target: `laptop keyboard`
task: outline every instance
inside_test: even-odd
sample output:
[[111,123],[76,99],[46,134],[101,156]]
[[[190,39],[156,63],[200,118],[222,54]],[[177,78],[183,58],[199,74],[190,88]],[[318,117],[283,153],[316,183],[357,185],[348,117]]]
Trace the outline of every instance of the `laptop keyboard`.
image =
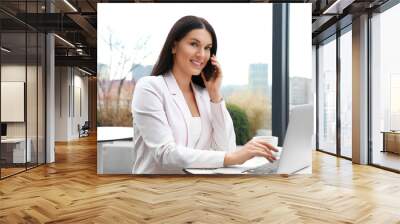
[[245,171],[248,173],[251,174],[269,174],[276,173],[278,169],[278,162],[273,162],[275,163],[268,163],[259,167]]

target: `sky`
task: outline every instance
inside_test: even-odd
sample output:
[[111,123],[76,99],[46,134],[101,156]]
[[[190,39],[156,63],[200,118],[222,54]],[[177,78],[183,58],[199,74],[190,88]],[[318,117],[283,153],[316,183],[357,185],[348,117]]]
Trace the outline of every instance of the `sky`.
[[[224,78],[223,85],[247,85],[249,64],[258,63],[267,63],[269,69],[268,73],[271,84],[272,42],[272,4],[258,3],[214,3],[210,4],[202,3],[170,3],[166,4],[148,3],[135,4],[123,3],[99,3],[98,8],[98,62],[108,64],[111,57],[115,60],[116,56],[112,57],[105,42],[111,33],[113,38],[117,39],[125,46],[123,50],[125,54],[131,55],[134,61],[143,65],[153,65],[156,61],[168,33],[175,22],[183,16],[192,15],[203,17],[212,25],[216,33],[218,41],[217,57],[222,67]],[[311,4],[290,4],[297,8],[293,10],[295,18],[290,30],[294,32],[290,57],[292,58],[290,67],[299,76],[311,77]],[[147,39],[146,48],[140,49],[140,43]]]

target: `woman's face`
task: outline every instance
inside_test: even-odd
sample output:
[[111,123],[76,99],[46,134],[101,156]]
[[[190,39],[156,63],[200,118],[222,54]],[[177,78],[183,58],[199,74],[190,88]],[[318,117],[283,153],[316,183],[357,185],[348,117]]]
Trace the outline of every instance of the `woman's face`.
[[172,49],[174,59],[173,70],[177,69],[185,74],[192,75],[199,75],[207,63],[210,58],[212,43],[212,38],[210,33],[205,29],[195,29],[187,33],[185,37],[178,42],[176,42]]

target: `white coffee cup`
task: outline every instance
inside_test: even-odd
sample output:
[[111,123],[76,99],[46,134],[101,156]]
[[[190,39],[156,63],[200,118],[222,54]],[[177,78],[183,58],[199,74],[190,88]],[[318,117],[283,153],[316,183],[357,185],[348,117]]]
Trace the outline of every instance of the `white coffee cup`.
[[278,137],[274,136],[254,136],[253,139],[257,140],[261,140],[270,144],[275,147],[277,147],[278,143]]
[[279,152],[272,151],[271,149],[272,154],[277,158],[279,158],[281,153],[281,148],[278,147],[278,140],[279,138],[275,136],[254,136],[253,139],[256,140],[260,140],[266,142],[275,147],[278,151]]

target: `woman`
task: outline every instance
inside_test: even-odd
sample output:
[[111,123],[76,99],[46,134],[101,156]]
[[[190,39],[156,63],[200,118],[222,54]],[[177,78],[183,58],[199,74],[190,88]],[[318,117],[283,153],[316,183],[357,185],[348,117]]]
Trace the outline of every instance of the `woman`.
[[216,35],[212,27],[205,19],[193,16],[185,16],[175,23],[168,35],[157,62],[153,69],[151,76],[141,78],[136,85],[132,105],[132,109],[134,124],[134,159],[133,174],[144,174],[183,173],[183,168],[215,168],[243,163],[255,156],[262,156],[271,161],[276,160],[271,151],[278,151],[270,145],[258,140],[252,140],[239,150],[236,150],[235,135],[232,121],[221,95],[222,70],[215,55],[217,50],[217,42]]

